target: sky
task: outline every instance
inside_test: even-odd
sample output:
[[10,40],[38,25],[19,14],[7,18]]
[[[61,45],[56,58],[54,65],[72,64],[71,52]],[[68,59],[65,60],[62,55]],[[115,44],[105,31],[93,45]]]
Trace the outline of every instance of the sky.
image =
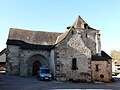
[[58,32],[65,32],[67,26],[71,26],[79,14],[92,28],[99,30],[100,30],[101,38],[101,49],[108,53],[110,53],[111,50],[120,50],[120,34],[119,36],[120,30],[120,0],[0,0],[0,51],[5,48],[6,48],[6,42],[8,38],[8,35],[10,28],[17,28],[24,29],[41,31]]

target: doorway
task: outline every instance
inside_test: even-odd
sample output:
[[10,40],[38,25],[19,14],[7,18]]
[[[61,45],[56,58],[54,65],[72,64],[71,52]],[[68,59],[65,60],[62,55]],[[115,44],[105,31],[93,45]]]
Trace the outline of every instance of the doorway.
[[36,62],[33,62],[32,72],[32,76],[36,76],[38,72],[39,68],[41,65],[42,64],[38,61],[34,61]]
[[44,56],[38,54],[34,54],[36,55],[33,55],[27,59],[27,62],[26,62],[28,66],[27,65],[28,70],[27,74],[28,72],[28,76],[36,76],[38,72],[39,67],[44,67],[42,66],[47,67],[49,66],[49,62],[48,61]]

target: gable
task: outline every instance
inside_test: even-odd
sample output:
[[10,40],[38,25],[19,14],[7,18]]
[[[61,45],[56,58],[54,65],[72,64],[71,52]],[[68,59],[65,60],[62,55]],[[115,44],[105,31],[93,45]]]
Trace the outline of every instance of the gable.
[[58,47],[62,48],[60,49],[65,48],[69,49],[68,48],[70,49],[71,48],[71,54],[73,51],[72,50],[77,51],[75,52],[79,52],[79,54],[83,54],[89,57],[91,57],[90,54],[91,56],[91,51],[90,50],[85,44],[81,36],[82,30],[81,28],[79,31],[73,28],[68,29],[65,33],[61,34],[63,35],[58,36],[58,37],[57,41],[58,39],[57,47]]
[[68,34],[72,29],[71,27],[70,29],[69,29],[64,33],[58,36],[56,41],[55,44],[57,44],[61,42],[61,41],[65,39]]

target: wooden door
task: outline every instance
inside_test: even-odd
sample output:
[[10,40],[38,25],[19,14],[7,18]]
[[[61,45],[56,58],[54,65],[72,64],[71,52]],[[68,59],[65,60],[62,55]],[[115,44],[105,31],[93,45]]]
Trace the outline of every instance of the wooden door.
[[42,64],[38,61],[37,61],[33,62],[33,64],[32,75],[35,76],[37,75],[39,68],[41,65]]

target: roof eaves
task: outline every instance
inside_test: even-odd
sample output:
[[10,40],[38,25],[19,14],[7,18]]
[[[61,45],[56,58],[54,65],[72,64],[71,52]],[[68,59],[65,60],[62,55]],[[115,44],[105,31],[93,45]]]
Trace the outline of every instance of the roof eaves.
[[4,54],[5,52],[6,54],[7,49],[5,48],[0,52],[0,56]]
[[22,49],[37,49],[44,50],[48,50],[48,51],[53,49],[54,47],[54,45],[44,45],[30,44],[20,40],[12,40],[8,39],[6,44],[9,45],[13,45],[18,46]]
[[103,51],[101,51],[101,56],[96,55],[92,55],[92,60],[94,61],[99,60],[97,61],[104,60],[111,60],[112,59],[108,54]]

